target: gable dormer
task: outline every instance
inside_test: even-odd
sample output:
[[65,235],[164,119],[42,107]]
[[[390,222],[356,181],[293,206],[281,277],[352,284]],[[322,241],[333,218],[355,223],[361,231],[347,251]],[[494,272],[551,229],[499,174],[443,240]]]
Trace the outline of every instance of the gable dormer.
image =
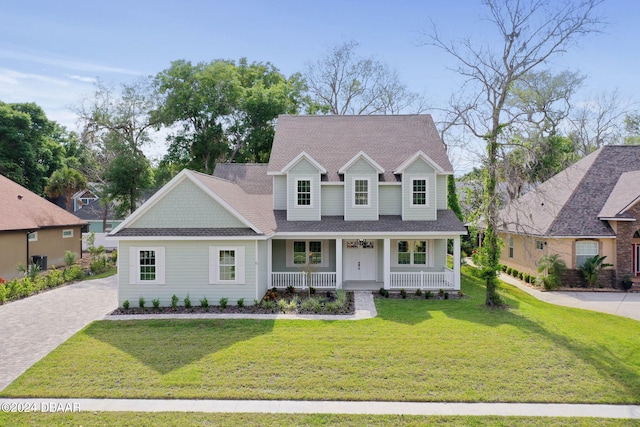
[[[438,190],[443,193],[446,192],[446,187],[442,188],[442,183],[446,184],[446,176],[441,167],[422,151],[419,151],[402,163],[399,167],[394,170],[394,173],[402,176],[402,214],[403,220],[436,220],[441,197],[438,196]],[[444,195],[446,201],[446,193]]]
[[287,220],[300,220],[319,221],[321,216],[321,206],[320,187],[321,175],[326,173],[326,169],[309,155],[303,151],[286,165],[280,172],[286,176],[286,196]]
[[360,151],[337,171],[343,176],[344,182],[344,220],[378,220],[379,185],[379,175],[384,173],[384,168],[382,167],[363,151]]

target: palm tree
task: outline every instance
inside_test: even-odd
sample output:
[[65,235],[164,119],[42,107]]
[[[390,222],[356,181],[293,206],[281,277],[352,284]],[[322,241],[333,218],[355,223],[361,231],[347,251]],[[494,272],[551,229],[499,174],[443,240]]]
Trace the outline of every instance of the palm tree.
[[583,265],[578,268],[584,276],[589,286],[590,287],[595,289],[595,287],[600,271],[606,267],[610,267],[614,264],[604,263],[605,256],[594,255],[593,257],[587,258]]
[[538,273],[546,273],[546,275],[543,279],[543,284],[547,290],[554,289],[560,286],[560,280],[563,272],[566,268],[565,262],[561,259],[559,254],[553,254],[549,255],[543,255],[538,262]]
[[75,169],[64,166],[63,168],[57,170],[49,177],[45,192],[51,197],[55,197],[64,196],[66,209],[71,212],[71,197],[78,191],[87,187],[87,180],[80,172]]

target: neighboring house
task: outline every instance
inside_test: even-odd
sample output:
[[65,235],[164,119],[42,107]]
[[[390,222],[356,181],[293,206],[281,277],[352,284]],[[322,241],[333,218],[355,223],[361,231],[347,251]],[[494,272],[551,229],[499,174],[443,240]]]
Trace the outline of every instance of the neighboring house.
[[96,186],[100,186],[100,184],[93,183],[89,183],[88,188],[79,191],[74,194],[71,198],[71,203],[73,207],[72,211],[75,212],[92,202],[96,201],[100,198],[94,193]]
[[[260,300],[269,287],[285,287],[331,289],[460,289],[460,236],[466,234],[465,228],[447,206],[447,176],[454,172],[430,115],[401,116],[280,116],[278,121],[269,165],[245,164],[219,164],[214,176],[183,170],[111,233],[119,246],[119,302],[159,298],[162,305],[169,305],[173,294],[182,300],[187,294],[196,301],[204,296],[212,302],[226,296],[231,304],[240,298]],[[447,268],[447,240],[453,240],[454,254],[453,269]]]
[[80,254],[82,250],[81,243],[82,228],[88,223],[5,177],[0,174],[0,255],[0,276],[7,279],[15,278],[20,274],[17,270],[18,264],[28,265],[35,261],[43,266],[64,265],[64,252],[69,250]]
[[[575,272],[587,258],[596,255],[606,256],[605,262],[614,266],[601,276],[601,284],[611,285],[626,275],[640,276],[640,146],[605,146],[584,158],[513,202],[500,212],[499,226],[504,244],[500,263],[524,272],[536,273],[538,260],[544,255],[559,254],[569,268]],[[568,276],[569,280],[580,280],[578,273]]]
[[[104,246],[108,249],[113,249],[117,247],[117,242],[105,240],[106,235],[110,232],[122,222],[124,218],[116,215],[115,210],[115,204],[111,202],[106,213],[106,221],[105,218],[105,208],[98,198],[84,205],[73,214],[79,218],[88,222],[89,226],[87,232],[82,236],[86,238],[90,233],[94,233],[95,237],[95,246]],[[87,250],[88,246],[85,238],[83,242],[83,250]]]

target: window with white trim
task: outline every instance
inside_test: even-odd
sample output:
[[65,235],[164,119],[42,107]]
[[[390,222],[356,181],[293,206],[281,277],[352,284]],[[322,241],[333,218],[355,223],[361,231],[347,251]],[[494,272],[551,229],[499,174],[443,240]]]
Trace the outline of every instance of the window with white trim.
[[411,206],[428,206],[428,193],[427,189],[428,183],[428,179],[425,177],[421,178],[413,178],[411,181]]
[[33,242],[38,241],[38,232],[33,232],[28,234],[28,240],[29,242]]
[[433,241],[425,240],[397,240],[395,248],[395,265],[400,266],[432,266],[433,262],[430,249]]
[[369,179],[366,178],[362,179],[353,178],[353,207],[365,207],[369,206],[370,192]]
[[75,230],[71,229],[66,229],[62,231],[62,238],[72,238],[74,234],[73,231]]
[[509,258],[513,258],[514,256],[514,240],[513,236],[510,236],[508,241],[509,247]]
[[210,284],[245,284],[245,279],[244,273],[245,269],[245,248],[241,246],[215,246],[209,248],[210,269],[209,278]]
[[599,255],[599,245],[598,241],[592,240],[587,240],[583,241],[577,241],[575,246],[576,250],[576,267],[578,268],[582,266],[588,258]]
[[310,266],[323,267],[327,266],[328,250],[328,242],[323,240],[292,240],[287,242],[287,267],[301,267]]
[[312,185],[310,179],[296,179],[296,206],[312,206]]
[[165,280],[165,247],[132,247],[130,250],[130,282],[133,284],[164,284]]
[[543,249],[544,251],[544,242],[539,240],[536,240],[536,250],[542,251]]

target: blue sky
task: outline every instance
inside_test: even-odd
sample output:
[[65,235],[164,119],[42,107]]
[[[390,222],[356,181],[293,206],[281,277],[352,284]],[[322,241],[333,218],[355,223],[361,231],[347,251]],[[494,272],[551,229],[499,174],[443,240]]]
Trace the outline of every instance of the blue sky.
[[[419,45],[425,39],[419,32],[428,28],[432,19],[446,37],[489,37],[481,31],[486,11],[477,0],[429,0],[361,1],[357,0],[289,1],[251,0],[201,1],[189,0],[121,1],[57,1],[3,0],[0,9],[0,102],[37,102],[50,118],[76,131],[75,116],[70,108],[91,92],[96,78],[112,83],[126,82],[167,69],[173,60],[184,59],[195,62],[246,57],[251,61],[270,61],[286,75],[303,70],[306,63],[317,59],[333,45],[349,40],[359,41],[359,55],[372,56],[396,69],[412,91],[425,94],[432,105],[443,105],[461,81],[446,68],[453,66],[452,61],[437,49]],[[568,53],[554,58],[551,65],[555,70],[569,69],[582,72],[588,77],[580,96],[584,99],[602,92],[617,90],[631,101],[637,101],[640,88],[638,50],[640,39],[640,0],[606,0],[600,9],[609,24],[602,33],[588,36]],[[161,155],[162,146],[160,142],[152,155]]]

